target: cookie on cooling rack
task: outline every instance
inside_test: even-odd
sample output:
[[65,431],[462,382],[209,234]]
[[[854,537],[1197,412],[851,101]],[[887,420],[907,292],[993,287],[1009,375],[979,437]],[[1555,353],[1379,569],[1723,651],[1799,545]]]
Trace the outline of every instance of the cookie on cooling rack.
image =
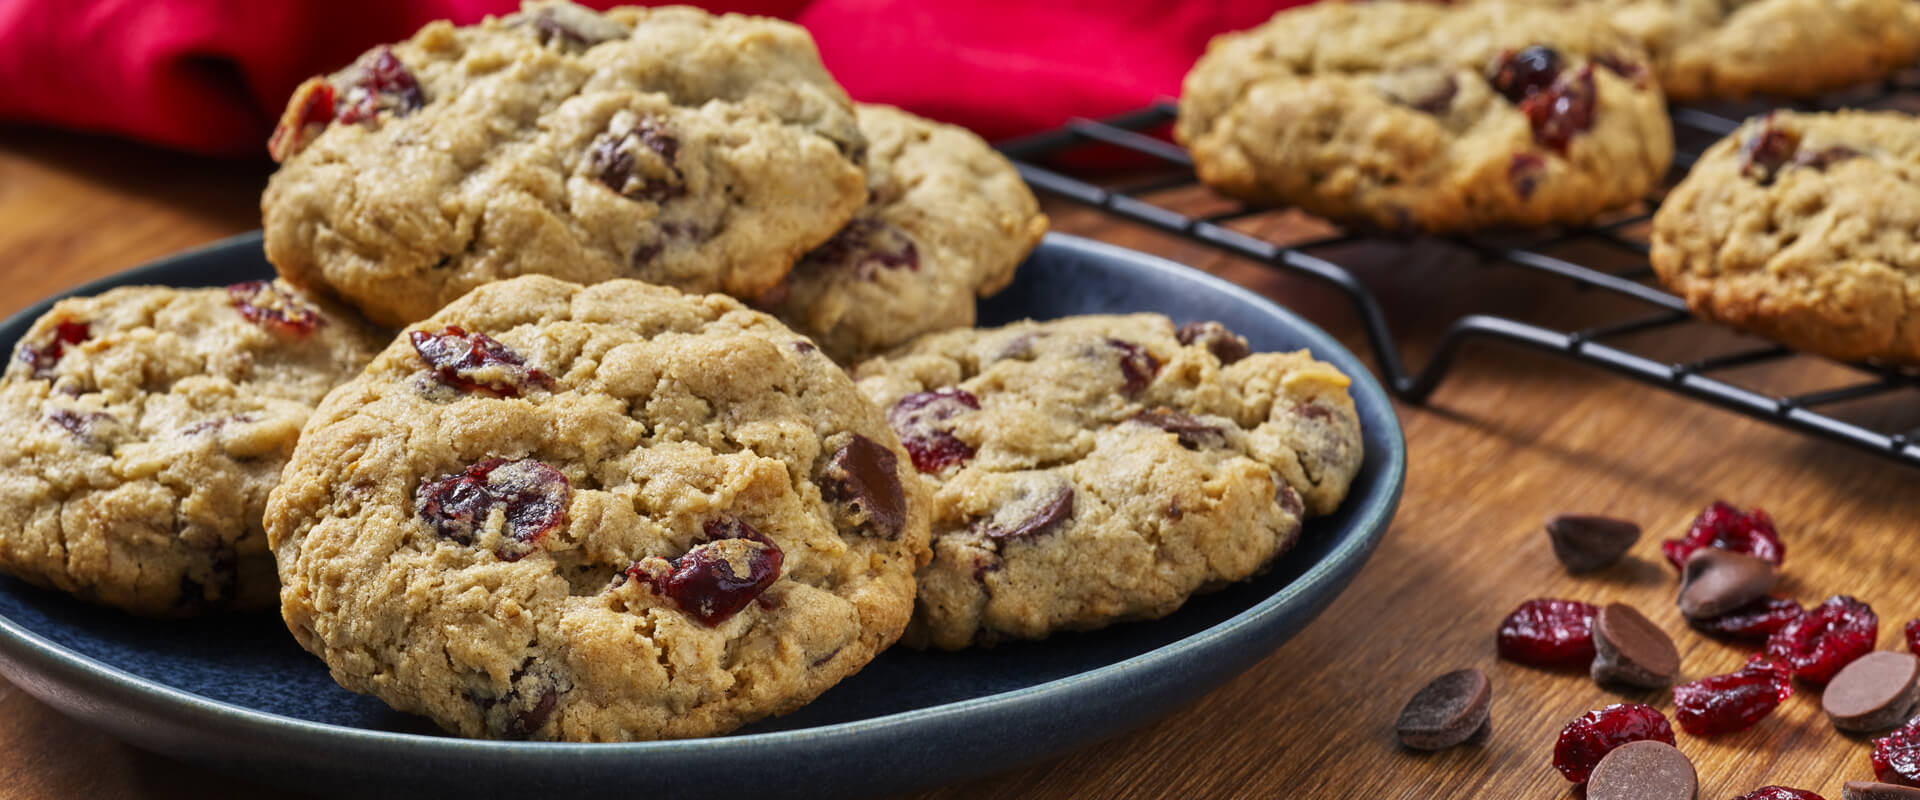
[[904,640],[911,645],[956,649],[1167,615],[1197,592],[1255,575],[1297,540],[1303,517],[1329,513],[1341,502],[1362,461],[1361,432],[1345,375],[1303,352],[1249,354],[1246,342],[1215,322],[1176,327],[1163,315],[1086,316],[929,335],[855,369],[861,391],[883,408],[933,497],[934,560],[921,573],[915,616]]
[[615,9],[603,15],[568,3],[532,3],[522,13],[464,28],[433,22],[407,42],[375,48],[341,73],[308,82],[294,95],[272,147],[282,162],[262,200],[267,256],[289,281],[344,297],[380,324],[401,325],[424,318],[478,284],[524,274],[544,274],[585,283],[624,277],[754,299],[777,286],[797,258],[840,231],[865,200],[864,142],[850,101],[821,65],[810,37],[800,27],[768,18],[710,14],[687,7]]
[[1650,259],[1664,285],[1686,298],[1696,314],[1781,341],[1789,346],[1846,360],[1870,359],[1903,364],[1920,363],[1920,193],[1913,176],[1920,167],[1920,121],[1896,112],[1780,113],[1752,119],[1706,151],[1684,180],[1673,189],[1654,218]]
[[860,126],[868,141],[869,204],[827,244],[804,256],[787,278],[791,292],[779,315],[846,364],[925,333],[974,325],[976,299],[1004,289],[1020,263],[1044,235],[1048,223],[1033,194],[1010,163],[976,135],[958,127],[936,123],[888,106],[859,105]]
[[1686,0],[1532,0],[1557,7],[1591,6],[1601,10],[1612,24],[1641,42],[1651,54],[1659,82],[1669,99],[1685,102],[1759,94],[1792,97],[1808,96],[1883,77],[1920,56],[1920,5],[1907,0],[1740,0],[1736,2],[1693,2]]
[[1175,134],[1192,152],[1200,179],[1226,193],[1255,202],[1291,204],[1340,222],[1439,232],[1588,222],[1602,212],[1637,202],[1657,186],[1672,160],[1672,138],[1663,98],[1646,65],[1648,57],[1638,42],[1606,25],[1595,12],[1499,2],[1454,6],[1417,2],[1379,2],[1364,4],[1322,3],[1283,11],[1258,28],[1217,37],[1185,79]]
[[145,617],[182,617],[223,610],[270,608],[277,586],[261,519],[268,497],[311,410],[329,390],[355,373],[378,349],[377,337],[353,316],[277,284],[262,282],[208,289],[131,287],[59,301],[26,332],[0,382],[0,571]]
[[609,741],[706,736],[798,707],[860,668],[901,634],[912,609],[915,570],[928,559],[928,502],[884,416],[822,352],[773,318],[720,295],[695,296],[624,279],[583,287],[540,275],[483,286],[409,330],[319,407],[270,502],[266,528],[280,568],[283,616],[300,644],[326,661],[338,683],[471,737]]

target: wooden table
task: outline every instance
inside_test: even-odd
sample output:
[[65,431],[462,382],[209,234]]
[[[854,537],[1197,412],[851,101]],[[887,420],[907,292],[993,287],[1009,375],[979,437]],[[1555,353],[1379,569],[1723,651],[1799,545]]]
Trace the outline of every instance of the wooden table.
[[[1672,602],[1676,581],[1657,549],[1714,498],[1764,506],[1777,518],[1788,547],[1786,591],[1807,603],[1844,591],[1872,603],[1882,616],[1881,647],[1899,648],[1901,624],[1920,613],[1919,472],[1535,354],[1485,347],[1472,350],[1428,406],[1399,408],[1411,454],[1410,476],[1400,513],[1384,543],[1353,586],[1301,635],[1242,676],[1175,715],[1067,758],[922,796],[928,798],[1575,798],[1549,763],[1553,741],[1564,722],[1591,708],[1626,699],[1672,708],[1665,692],[1605,691],[1579,675],[1549,673],[1495,660],[1492,636],[1501,618],[1524,598],[1551,596],[1634,603],[1677,638],[1688,679],[1735,669],[1748,651],[1697,636],[1684,627]],[[270,165],[198,161],[119,142],[0,128],[0,315],[54,291],[257,225],[257,197]],[[0,682],[0,792],[15,798],[201,798],[266,791],[131,749]],[[1607,317],[1615,301],[1512,271],[1460,263],[1433,246],[1414,245],[1353,254],[1419,361],[1445,324],[1470,308],[1566,324]],[[1800,695],[1749,731],[1707,740],[1681,735],[1680,744],[1700,769],[1703,800],[1722,800],[1771,782],[1812,789],[1837,800],[1842,781],[1868,777],[1865,739],[1836,735],[1804,686]],[[1486,669],[1496,685],[1493,734],[1485,745],[1420,756],[1397,748],[1391,726],[1402,702],[1431,676],[1466,665]],[[1239,281],[1300,310],[1360,350],[1356,321],[1331,292],[1192,245],[1140,231],[1083,210],[1055,204],[1056,228],[1159,253]],[[1540,527],[1543,517],[1561,511],[1602,512],[1636,519],[1648,529],[1629,562],[1593,577],[1571,578],[1557,566]],[[1728,336],[1701,325],[1643,348],[1678,358]],[[1786,387],[1833,368],[1802,362],[1747,374],[1748,379]],[[1851,412],[1920,426],[1912,394]],[[1270,231],[1298,229],[1299,220],[1259,222]]]

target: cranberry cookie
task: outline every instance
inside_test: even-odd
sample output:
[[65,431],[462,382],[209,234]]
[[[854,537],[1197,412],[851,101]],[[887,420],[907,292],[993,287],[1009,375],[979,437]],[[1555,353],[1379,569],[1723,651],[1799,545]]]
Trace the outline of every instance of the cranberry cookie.
[[706,736],[798,707],[860,668],[899,636],[911,613],[915,570],[928,559],[928,501],[885,418],[822,351],[772,318],[721,295],[695,296],[624,279],[583,287],[538,275],[483,286],[410,330],[319,406],[268,508],[266,528],[281,570],[283,616],[300,644],[326,661],[338,683],[472,737],[607,741]]
[[1660,84],[1669,99],[1684,102],[1762,94],[1791,97],[1809,96],[1882,77],[1920,57],[1920,5],[1908,0],[1534,0],[1561,7],[1588,5],[1600,9],[1616,27],[1640,41],[1651,54]]
[[349,313],[306,298],[284,285],[262,282],[208,289],[133,287],[59,301],[26,332],[0,382],[0,571],[145,617],[185,617],[218,610],[270,608],[277,586],[261,519],[268,497],[310,412],[328,391],[354,374],[378,349],[377,337]]
[[1303,352],[1249,354],[1246,342],[1214,322],[1179,327],[1158,314],[1084,317],[933,334],[856,368],[860,389],[884,409],[933,498],[934,561],[920,573],[920,592],[906,642],[952,649],[1168,615],[1194,593],[1254,575],[1294,543],[1305,516],[1329,513],[1341,502],[1363,459],[1360,431],[1346,376]]
[[1610,209],[1635,203],[1656,186],[1672,160],[1671,129],[1661,91],[1651,76],[1646,52],[1634,39],[1609,27],[1595,12],[1496,2],[1457,6],[1412,2],[1323,3],[1282,11],[1257,29],[1217,37],[1185,80],[1175,136],[1192,151],[1200,178],[1221,191],[1255,202],[1292,204],[1334,220],[1394,230],[1460,231],[1492,227],[1583,223]]
[[1846,360],[1868,359],[1907,364],[1920,361],[1920,173],[1920,121],[1896,112],[1781,113],[1755,118],[1709,149],[1663,203],[1654,220],[1650,259],[1664,285],[1686,298],[1696,314],[1779,340],[1790,346]]
[[620,8],[602,15],[569,3],[539,3],[518,14],[464,28],[433,22],[407,42],[376,48],[343,72],[308,82],[293,98],[272,147],[282,162],[262,200],[267,256],[290,282],[331,291],[359,306],[376,322],[397,326],[422,319],[476,285],[524,274],[545,274],[583,283],[626,277],[697,291],[723,291],[751,300],[776,287],[798,257],[834,236],[865,201],[864,144],[850,102],[822,67],[810,37],[799,27],[775,20],[735,15],[714,16],[692,8]]
[[983,140],[962,128],[936,123],[888,106],[859,105],[860,126],[869,143],[869,204],[828,243],[805,256],[788,276],[791,293],[778,314],[844,363],[864,358],[925,333],[974,325],[976,300],[1005,288],[1018,265],[1046,233],[1048,221],[1014,167]]

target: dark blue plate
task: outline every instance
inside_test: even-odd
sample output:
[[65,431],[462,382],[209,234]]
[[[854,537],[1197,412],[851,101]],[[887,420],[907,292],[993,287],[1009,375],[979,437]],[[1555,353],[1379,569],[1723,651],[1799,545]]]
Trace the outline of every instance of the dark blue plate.
[[[321,662],[300,650],[273,614],[169,624],[135,619],[0,578],[0,671],[35,697],[138,746],[220,771],[307,791],[529,798],[616,791],[647,797],[859,797],[924,788],[990,774],[1078,749],[1171,712],[1261,660],[1310,621],[1351,581],[1383,535],[1399,501],[1406,463],[1402,435],[1387,395],[1356,358],[1319,329],[1251,292],[1206,274],[1133,251],[1067,236],[1050,235],[1007,290],[982,304],[982,324],[1100,312],[1157,311],[1181,321],[1214,318],[1245,336],[1256,350],[1306,348],[1350,375],[1365,434],[1366,463],[1340,513],[1310,522],[1300,544],[1257,579],[1200,597],[1165,619],[957,655],[893,649],[803,710],[723,738],[601,745],[472,741],[441,736],[423,722],[335,686]],[[217,285],[270,276],[257,232],[141,267],[75,289],[85,295],[128,284]],[[0,324],[0,352],[7,352],[51,298]]]

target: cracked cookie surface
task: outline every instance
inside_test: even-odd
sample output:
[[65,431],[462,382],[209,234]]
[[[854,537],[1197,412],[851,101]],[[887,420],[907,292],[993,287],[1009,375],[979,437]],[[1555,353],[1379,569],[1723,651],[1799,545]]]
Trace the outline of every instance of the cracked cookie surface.
[[342,72],[311,81],[295,93],[272,146],[283,162],[262,198],[267,255],[288,281],[338,294],[379,323],[397,326],[420,320],[478,284],[525,274],[542,274],[585,283],[624,277],[695,291],[722,291],[751,300],[774,288],[801,255],[830,239],[865,201],[864,146],[851,103],[827,74],[805,30],[777,20],[736,15],[715,16],[692,8],[618,8],[603,15],[567,3],[533,3],[518,14],[463,28],[432,22],[406,42],[375,48]]
[[59,301],[24,334],[0,382],[0,519],[0,570],[29,582],[144,616],[183,617],[224,610],[257,610],[273,606],[277,585],[262,522],[264,507],[307,417],[326,392],[355,373],[378,349],[377,336],[353,315],[301,296],[289,287],[261,282],[218,288],[129,287]]
[[581,286],[534,275],[483,286],[407,332],[318,408],[268,508],[268,533],[282,573],[282,612],[297,640],[328,663],[337,682],[470,737],[610,741],[706,736],[797,707],[854,672],[900,635],[911,613],[915,570],[928,559],[927,498],[883,416],[821,351],[774,319],[721,295],[693,296],[629,280]]
[[845,364],[856,361],[925,333],[974,325],[976,298],[996,293],[1010,283],[1016,267],[1044,236],[1048,223],[1032,193],[1011,164],[975,134],[959,127],[933,122],[888,106],[859,105],[859,122],[869,144],[869,203],[831,241],[802,258],[787,278],[791,293],[778,314]]
[[1245,342],[1215,322],[1175,326],[1162,315],[1087,316],[929,335],[855,369],[861,391],[883,408],[933,498],[934,561],[922,571],[915,614],[906,643],[952,649],[1168,615],[1195,592],[1250,577],[1295,543],[1304,517],[1329,513],[1341,503],[1363,457],[1359,426],[1345,375],[1304,352],[1248,354]]
[[1673,101],[1686,102],[1761,94],[1792,97],[1813,95],[1882,77],[1920,57],[1920,6],[1906,0],[1533,0],[1558,7],[1589,6],[1601,10],[1611,24],[1640,41],[1651,54],[1663,91]]
[[1216,37],[1184,81],[1175,137],[1192,151],[1201,180],[1228,194],[1259,203],[1290,204],[1337,221],[1393,230],[1418,229],[1438,232],[1587,222],[1602,212],[1637,202],[1656,186],[1672,160],[1672,137],[1665,106],[1639,43],[1605,25],[1596,12],[1494,2],[1455,7],[1410,1],[1360,4],[1322,3],[1283,11],[1258,28]]
[[1845,360],[1873,359],[1904,364],[1920,363],[1920,149],[1920,122],[1896,112],[1780,113],[1755,118],[1707,150],[1688,175],[1668,196],[1654,219],[1650,258],[1663,284],[1685,298],[1695,313],[1810,351]]

